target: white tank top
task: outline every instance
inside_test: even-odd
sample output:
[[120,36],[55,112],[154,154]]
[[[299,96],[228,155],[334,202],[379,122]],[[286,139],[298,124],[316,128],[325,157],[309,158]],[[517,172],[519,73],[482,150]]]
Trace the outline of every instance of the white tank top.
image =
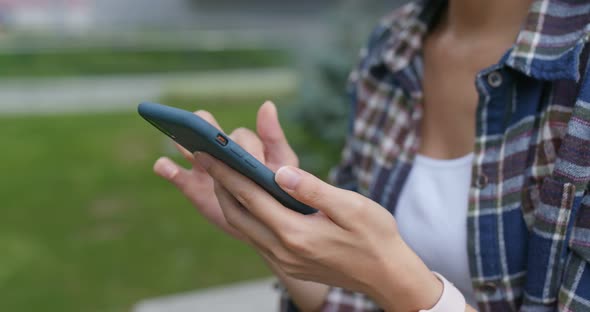
[[430,270],[440,273],[457,287],[464,295],[468,304],[477,307],[470,277],[467,249],[467,229],[468,193],[470,187],[473,153],[460,158],[449,160],[441,160],[417,155],[411,171],[403,188],[396,208],[395,215],[400,233],[404,240],[425,263]]

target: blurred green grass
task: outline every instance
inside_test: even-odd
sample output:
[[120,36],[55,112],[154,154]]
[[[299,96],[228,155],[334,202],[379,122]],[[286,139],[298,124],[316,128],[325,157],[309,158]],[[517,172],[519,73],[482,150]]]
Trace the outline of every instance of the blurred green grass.
[[[0,117],[0,137],[3,145],[0,186],[0,279],[0,311],[127,311],[140,299],[180,292],[241,280],[266,276],[270,274],[256,254],[243,244],[227,237],[205,221],[173,187],[153,174],[150,166],[159,155],[168,154],[181,161],[169,141],[134,113],[111,113],[113,114],[6,117]],[[213,112],[226,130],[241,126],[254,128],[256,110],[263,98],[250,98],[230,101],[208,99],[191,103],[208,103],[197,107]],[[294,124],[284,124],[287,134],[295,146],[321,147],[321,143],[310,138]],[[168,99],[166,103],[187,108],[198,108],[187,101]],[[315,168],[316,173],[323,176],[328,168]]]
[[17,77],[44,77],[90,75],[125,74],[158,73],[209,70],[215,70],[249,68],[264,68],[285,66],[291,63],[291,57],[284,51],[276,49],[266,49],[194,50],[166,50],[140,51],[120,49],[92,49],[90,50],[75,50],[26,53],[0,53],[0,77],[12,78]]

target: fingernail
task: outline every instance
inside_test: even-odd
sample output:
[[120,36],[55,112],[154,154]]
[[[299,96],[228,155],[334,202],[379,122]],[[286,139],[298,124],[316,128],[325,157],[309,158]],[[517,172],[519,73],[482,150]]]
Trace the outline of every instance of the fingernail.
[[302,177],[301,173],[295,169],[291,167],[286,166],[282,167],[276,172],[275,179],[278,184],[284,188],[290,190],[294,190],[300,182]]
[[213,159],[207,154],[201,152],[197,152],[196,154],[195,152],[195,158],[202,167],[206,170],[212,165],[213,161]]
[[174,177],[177,173],[178,172],[178,168],[169,160],[165,158],[163,158],[158,161],[156,168],[157,172],[164,177],[170,179]]

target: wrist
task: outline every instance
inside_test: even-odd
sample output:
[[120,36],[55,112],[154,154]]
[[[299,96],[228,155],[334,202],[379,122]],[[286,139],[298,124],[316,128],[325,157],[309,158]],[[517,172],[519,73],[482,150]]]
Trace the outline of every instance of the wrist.
[[261,252],[259,253],[268,266],[278,279],[284,291],[286,291],[292,301],[296,304],[300,311],[319,311],[324,303],[330,288],[326,285],[308,281],[299,280],[289,276],[283,272],[283,270],[272,259]]
[[434,275],[417,255],[406,245],[402,241],[402,248],[403,252],[397,252],[395,257],[389,257],[382,267],[384,268],[377,282],[372,284],[371,290],[367,293],[386,311],[418,311],[422,309],[430,309],[437,303],[443,292],[443,283]]

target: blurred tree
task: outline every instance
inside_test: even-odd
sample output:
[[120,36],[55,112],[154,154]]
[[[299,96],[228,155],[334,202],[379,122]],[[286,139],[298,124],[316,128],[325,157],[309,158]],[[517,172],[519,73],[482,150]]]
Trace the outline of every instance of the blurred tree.
[[[316,144],[295,146],[300,155],[303,168],[317,172],[325,171],[326,167],[336,164],[348,130],[351,104],[346,91],[346,85],[349,73],[358,60],[358,53],[361,47],[365,44],[371,30],[377,23],[379,17],[388,13],[383,4],[350,0],[344,2],[329,18],[329,30],[324,41],[307,45],[299,51],[299,57],[302,80],[300,84],[298,103],[285,113],[291,119],[301,126],[312,140],[317,140]],[[386,6],[392,7],[399,5],[400,1],[394,1]]]

